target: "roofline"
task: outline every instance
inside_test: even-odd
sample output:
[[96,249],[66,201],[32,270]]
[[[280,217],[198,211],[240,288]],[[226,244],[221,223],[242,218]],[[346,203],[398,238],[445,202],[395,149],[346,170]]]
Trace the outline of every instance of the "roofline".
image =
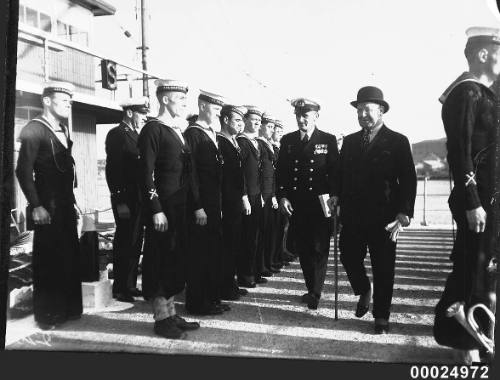
[[101,16],[114,15],[116,11],[115,7],[103,0],[70,0],[71,2],[79,5],[88,9],[92,12],[94,16]]

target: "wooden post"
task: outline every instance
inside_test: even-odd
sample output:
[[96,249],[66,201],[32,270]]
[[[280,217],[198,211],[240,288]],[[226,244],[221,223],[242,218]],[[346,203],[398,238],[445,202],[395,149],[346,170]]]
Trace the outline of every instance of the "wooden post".
[[427,192],[427,188],[428,176],[425,176],[424,179],[423,199],[423,219],[421,223],[422,226],[426,226],[428,225],[426,219],[426,204]]

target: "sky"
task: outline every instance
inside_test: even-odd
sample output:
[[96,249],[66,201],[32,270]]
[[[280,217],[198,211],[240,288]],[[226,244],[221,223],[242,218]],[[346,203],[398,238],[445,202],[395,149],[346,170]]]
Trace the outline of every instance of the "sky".
[[[441,107],[438,98],[447,86],[467,68],[463,52],[466,40],[465,31],[469,26],[487,26],[500,27],[500,21],[491,10],[487,0],[335,0],[148,0],[149,11],[148,32],[148,68],[154,75],[186,81],[193,90],[189,92],[191,112],[196,112],[197,88],[218,93],[239,104],[255,104],[285,122],[287,131],[297,129],[292,107],[286,100],[302,96],[317,100],[321,106],[318,128],[337,135],[356,132],[359,128],[355,109],[350,105],[360,87],[374,85],[381,88],[390,107],[384,119],[388,127],[406,135],[411,143],[445,136],[440,115]],[[141,0],[106,0],[118,9],[114,16],[96,17],[95,34],[107,36],[95,40],[95,50],[106,52],[118,60],[141,67],[140,56],[136,48],[140,43],[140,25],[135,12]],[[125,38],[120,26],[133,32],[132,38]]]

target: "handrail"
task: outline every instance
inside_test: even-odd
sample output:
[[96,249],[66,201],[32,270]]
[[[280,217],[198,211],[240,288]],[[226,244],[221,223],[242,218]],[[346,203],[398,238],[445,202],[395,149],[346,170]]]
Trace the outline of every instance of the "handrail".
[[148,76],[150,78],[164,78],[164,76],[154,74],[148,71],[135,67],[123,63],[113,58],[74,43],[62,39],[54,36],[48,33],[29,26],[19,24],[18,31],[27,35],[30,36],[42,39],[42,43],[45,40],[51,43],[76,50],[80,52],[85,53],[94,57],[101,59],[107,59],[112,61],[121,66],[133,71],[141,73]]

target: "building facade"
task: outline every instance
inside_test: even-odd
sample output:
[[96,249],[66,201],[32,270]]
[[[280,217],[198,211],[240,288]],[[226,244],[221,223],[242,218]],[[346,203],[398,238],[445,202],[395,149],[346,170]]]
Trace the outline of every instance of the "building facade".
[[[85,212],[91,212],[97,208],[97,179],[98,173],[96,143],[96,129],[101,124],[117,123],[121,118],[120,100],[129,95],[140,96],[140,83],[135,94],[124,82],[114,90],[104,89],[101,83],[101,60],[108,58],[93,52],[93,42],[96,37],[93,32],[94,17],[111,16],[116,12],[114,7],[101,0],[20,0],[19,19],[17,75],[16,84],[15,145],[15,163],[19,148],[17,137],[21,129],[32,118],[38,115],[42,110],[41,97],[44,82],[51,80],[67,81],[75,86],[72,114],[69,123],[74,143],[73,153],[76,163],[78,187],[75,191],[79,207]],[[13,215],[20,231],[25,229],[25,217],[26,201],[16,180],[14,198],[12,202]]]

